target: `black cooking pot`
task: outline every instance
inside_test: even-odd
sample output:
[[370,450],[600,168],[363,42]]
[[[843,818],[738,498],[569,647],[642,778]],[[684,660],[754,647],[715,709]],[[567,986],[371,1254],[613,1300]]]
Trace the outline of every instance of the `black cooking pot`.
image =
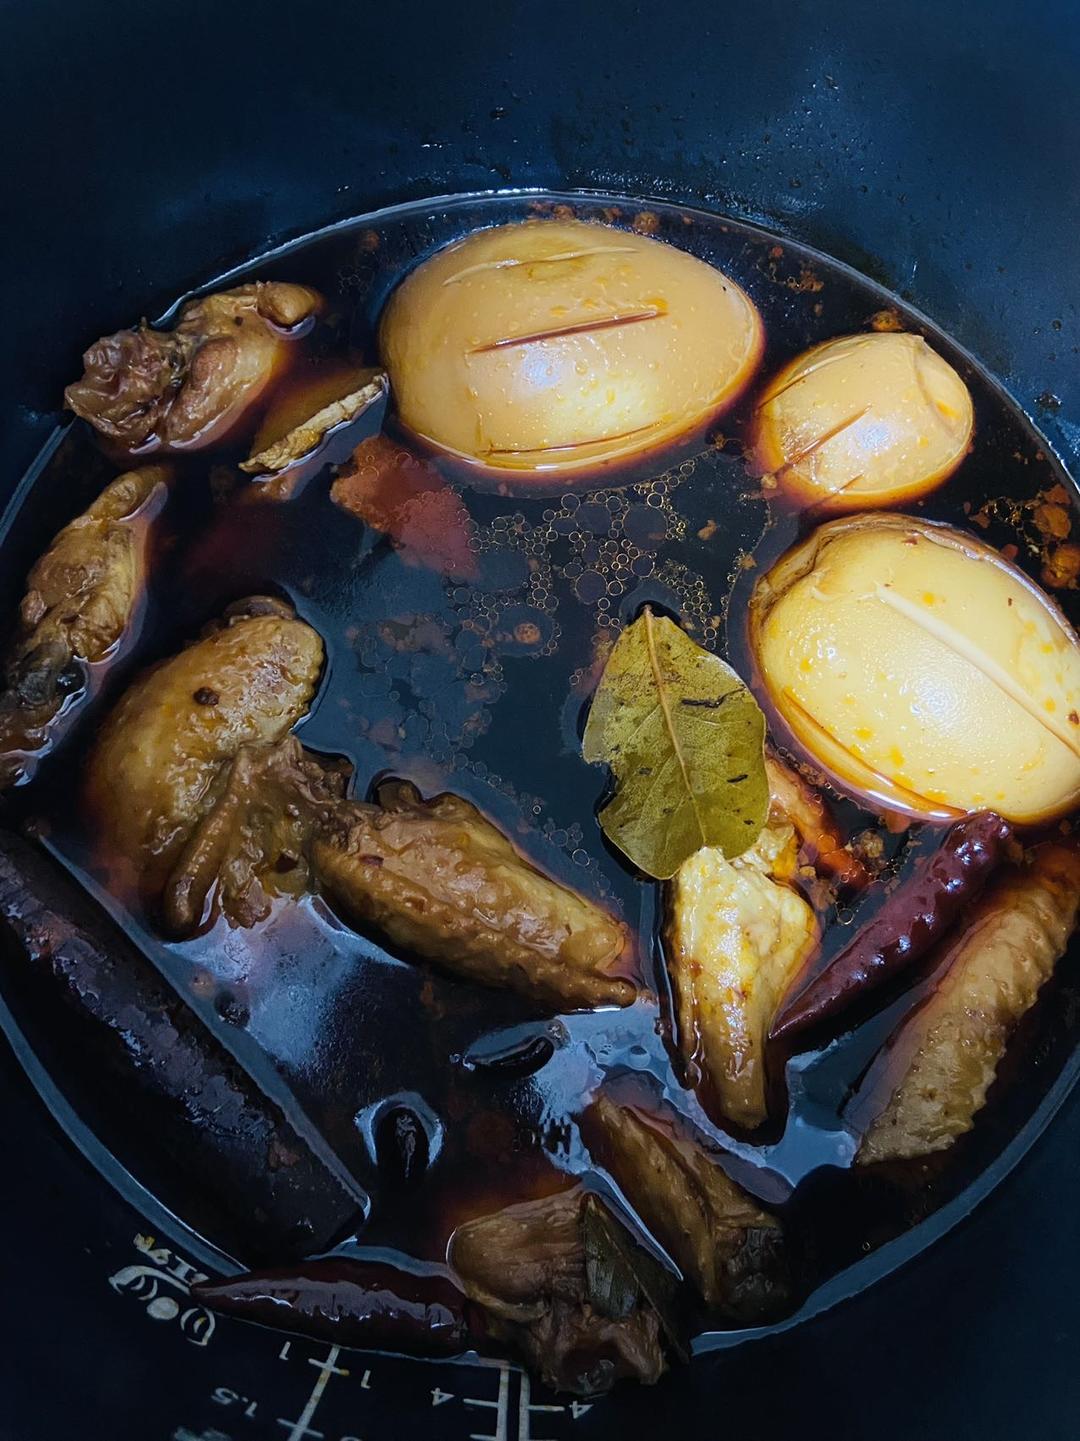
[[[107,9],[43,0],[6,14],[6,130],[5,399],[1,499],[54,425],[59,395],[88,339],[163,308],[182,289],[289,236],[389,200],[506,186],[589,187],[668,197],[760,222],[849,261],[920,306],[1000,377],[1070,465],[1080,459],[1080,315],[1080,115],[1075,98],[1080,36],[1073,5],[985,3],[967,14],[930,4],[681,3],[652,7],[606,3],[483,6],[169,5],[117,0]],[[625,1390],[590,1408],[536,1399],[516,1372],[345,1355],[221,1320],[212,1332],[184,1306],[189,1257],[170,1237],[168,1219],[122,1202],[57,1128],[5,1047],[0,1072],[10,1146],[3,1197],[3,1441],[130,1437],[134,1441],[462,1438],[607,1438],[687,1425],[836,1437],[1066,1437],[1077,1406],[1075,1279],[1080,1276],[1078,1097],[1066,1102],[1046,1140],[988,1203],[919,1261],[831,1313],[778,1336],[700,1361],[651,1392]],[[1025,1135],[964,1205],[1003,1172],[1030,1138]]]

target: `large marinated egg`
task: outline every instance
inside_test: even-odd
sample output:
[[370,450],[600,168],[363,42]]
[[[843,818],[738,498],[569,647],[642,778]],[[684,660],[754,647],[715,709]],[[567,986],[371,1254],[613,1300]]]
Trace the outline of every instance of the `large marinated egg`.
[[380,344],[399,416],[419,437],[463,459],[500,471],[574,471],[648,450],[694,430],[742,388],[757,364],[763,342],[759,312],[739,286],[712,266],[665,243],[605,226],[574,221],[532,221],[477,232],[439,252],[408,276],[390,299],[380,326]]
[[768,386],[755,414],[755,439],[759,464],[800,500],[827,509],[857,508],[901,502],[927,492],[948,477],[966,454],[973,430],[973,408],[969,391],[957,372],[919,336],[905,333],[869,333],[838,338],[812,348],[783,369]]
[[832,521],[791,550],[757,583],[751,603],[751,641],[767,694],[797,740],[843,786],[891,809],[929,818],[988,808],[1021,823],[1063,814],[1080,800],[1080,653],[1076,634],[1046,594],[994,549],[959,531],[899,515],[871,515]]

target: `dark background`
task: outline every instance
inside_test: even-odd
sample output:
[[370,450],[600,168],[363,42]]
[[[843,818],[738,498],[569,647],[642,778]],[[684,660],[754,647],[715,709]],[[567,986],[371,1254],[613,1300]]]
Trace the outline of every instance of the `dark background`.
[[[1071,465],[1080,457],[1080,101],[1080,17],[1073,3],[890,4],[701,0],[440,4],[123,0],[102,4],[6,0],[0,8],[0,119],[4,134],[0,495],[6,494],[53,424],[60,391],[90,338],[162,307],[182,288],[283,238],[389,200],[498,186],[586,186],[676,198],[764,223],[848,260],[921,307],[1003,379]],[[544,1413],[531,1422],[536,1437],[644,1435],[680,1424],[774,1436],[905,1438],[1072,1438],[1080,1411],[1080,1322],[1074,1293],[1080,1278],[1080,1098],[1074,1097],[1027,1162],[956,1234],[872,1292],[793,1334],[709,1361],[652,1394],[624,1393],[581,1417]],[[7,1152],[0,1195],[1,1441],[287,1438],[317,1375],[310,1346],[278,1364],[276,1340],[232,1324],[199,1349],[105,1283],[128,1260],[138,1222],[55,1132],[4,1049],[0,1061]],[[309,1434],[384,1441],[488,1431],[494,1414],[453,1401],[432,1408],[433,1371],[382,1360],[371,1382],[332,1377]],[[210,1399],[217,1386],[259,1400],[255,1413]]]

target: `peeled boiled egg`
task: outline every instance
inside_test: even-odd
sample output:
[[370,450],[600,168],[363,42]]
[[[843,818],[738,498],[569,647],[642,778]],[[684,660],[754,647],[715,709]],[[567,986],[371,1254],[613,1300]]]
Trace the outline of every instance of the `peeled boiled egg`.
[[842,786],[890,809],[929,819],[986,808],[1022,824],[1063,814],[1080,800],[1080,645],[1069,624],[1043,591],[992,548],[962,532],[900,515],[868,515],[826,523],[786,554],[756,585],[750,608],[751,641],[766,693],[795,738]]
[[832,339],[807,351],[782,370],[768,386],[754,416],[758,464],[798,499],[827,509],[864,508],[900,502],[925,493],[946,479],[966,455],[974,428],[971,395],[957,372],[918,335],[903,333],[868,333]]
[[714,267],[664,242],[598,224],[537,220],[479,231],[438,252],[409,275],[391,297],[380,325],[380,347],[401,421],[426,441],[462,459],[501,471],[574,471],[645,451],[693,431],[746,384],[760,357],[763,328],[756,308],[739,286]]

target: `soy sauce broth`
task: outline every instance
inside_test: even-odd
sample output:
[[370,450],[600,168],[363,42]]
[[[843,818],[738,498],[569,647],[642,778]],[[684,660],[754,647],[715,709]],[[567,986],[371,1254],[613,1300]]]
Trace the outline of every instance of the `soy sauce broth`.
[[[383,423],[383,406],[336,434],[315,461],[300,466],[291,498],[276,501],[234,469],[249,447],[187,454],[155,534],[148,603],[136,646],[32,785],[7,797],[5,822],[25,824],[86,885],[305,1134],[320,1136],[371,1195],[371,1215],[355,1243],[437,1263],[458,1220],[561,1186],[564,1174],[592,1171],[574,1119],[605,1074],[638,1070],[724,1149],[737,1181],[784,1212],[801,1254],[803,1313],[871,1274],[862,1258],[960,1195],[984,1189],[1016,1135],[1049,1112],[1075,1070],[1080,1026],[1080,965],[1075,945],[1020,1028],[974,1130],[941,1156],[874,1175],[848,1171],[856,1144],[845,1113],[863,1071],[899,1017],[919,999],[919,984],[821,1051],[802,1051],[789,1062],[773,1120],[751,1140],[712,1124],[680,1081],[668,1050],[658,886],[640,880],[604,840],[595,817],[605,778],[580,758],[580,729],[605,643],[647,603],[680,617],[690,635],[752,676],[744,621],[752,583],[807,525],[807,517],[777,493],[766,497],[744,455],[746,422],[765,381],[798,352],[831,337],[891,323],[925,335],[968,384],[976,410],[974,450],[942,488],[904,510],[975,530],[1039,578],[1039,539],[1031,502],[1056,485],[1075,488],[1029,422],[972,360],[903,303],[842,265],[753,228],[671,206],[593,197],[506,196],[400,207],[297,242],[208,288],[255,278],[299,281],[327,295],[331,312],[288,383],[298,388],[340,361],[375,363],[375,324],[388,292],[419,259],[479,226],[558,213],[643,229],[717,265],[748,291],[764,318],[767,350],[750,389],[705,438],[594,476],[477,485],[475,472],[437,462],[460,498],[460,573],[443,573],[330,502],[331,467]],[[445,789],[469,798],[545,872],[621,913],[637,936],[644,981],[656,994],[623,1011],[541,1018],[514,995],[450,980],[351,931],[318,899],[279,902],[268,922],[246,931],[218,922],[190,942],[166,943],[135,895],[125,894],[79,798],[79,775],[96,721],[138,669],[181,648],[232,600],[256,592],[285,595],[324,639],[328,662],[319,692],[298,733],[305,746],[351,760],[357,796],[386,774],[411,779],[428,797]],[[30,562],[113,473],[80,423],[69,427],[8,515],[0,573],[9,614]],[[130,1173],[142,1176],[138,1129],[79,1095],[41,1012],[6,978],[4,996],[61,1087]],[[837,804],[844,831],[877,828],[893,875],[902,876],[943,834],[926,826],[895,836],[849,801]],[[870,893],[857,908],[827,914],[822,963],[868,918],[880,896]],[[395,1114],[416,1117],[410,1165],[394,1152]],[[1075,624],[1076,592],[1054,592]],[[181,1219],[183,1195],[159,1197]]]

